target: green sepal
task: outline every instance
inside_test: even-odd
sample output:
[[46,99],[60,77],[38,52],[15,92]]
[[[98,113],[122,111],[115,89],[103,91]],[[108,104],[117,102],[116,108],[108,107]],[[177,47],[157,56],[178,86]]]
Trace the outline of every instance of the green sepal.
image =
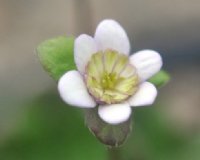
[[159,88],[165,85],[169,82],[170,78],[170,76],[166,71],[162,70],[160,71],[148,80],[148,81],[152,83],[158,88]]
[[104,122],[98,115],[98,108],[96,107],[93,109],[86,109],[85,112],[85,118],[86,124],[89,129],[100,142],[108,146],[113,147],[118,147],[122,145],[125,141],[130,133],[132,128],[131,118],[125,122],[116,125],[112,125]]
[[76,68],[74,61],[74,54],[73,56],[74,48],[74,38],[70,37],[61,36],[59,37],[47,40],[41,43],[37,48],[37,50],[38,56],[43,67],[49,74],[51,77],[57,81],[64,73],[68,71]]

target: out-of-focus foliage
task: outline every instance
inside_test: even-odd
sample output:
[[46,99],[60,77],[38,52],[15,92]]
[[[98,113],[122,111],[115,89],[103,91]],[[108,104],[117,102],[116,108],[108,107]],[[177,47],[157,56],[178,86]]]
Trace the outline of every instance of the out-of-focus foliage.
[[57,93],[55,94],[48,93],[43,95],[29,104],[27,112],[23,118],[22,116],[21,122],[18,127],[17,131],[7,140],[2,145],[0,149],[0,159],[3,160],[69,160],[82,160],[91,159],[100,160],[105,159],[105,152],[104,148],[89,131],[85,125],[79,109],[76,110],[74,107],[70,107],[63,103],[58,96]]
[[74,62],[74,57],[73,53],[74,47],[74,38],[68,38],[63,36],[63,37],[54,38],[54,39],[47,40],[40,44],[37,48],[37,52],[41,63],[46,71],[56,80],[58,80],[65,72],[76,68]]
[[[101,144],[89,131],[84,122],[84,117],[80,109],[68,106],[61,101],[57,94],[57,93],[48,92],[27,104],[27,110],[23,117],[21,117],[21,123],[18,123],[17,130],[1,144],[0,149],[0,159],[5,160],[64,160],[68,159],[77,160],[88,160],[92,159],[99,160],[106,160],[107,153],[106,152],[106,147]],[[155,107],[138,108],[134,109],[133,124],[133,130],[131,135],[121,149],[122,160],[130,160],[134,159],[149,160],[189,160],[187,159],[198,160],[199,156],[199,136],[191,138],[191,134],[187,137],[184,136],[175,132],[173,126],[167,123],[159,111],[160,106],[153,106]]]

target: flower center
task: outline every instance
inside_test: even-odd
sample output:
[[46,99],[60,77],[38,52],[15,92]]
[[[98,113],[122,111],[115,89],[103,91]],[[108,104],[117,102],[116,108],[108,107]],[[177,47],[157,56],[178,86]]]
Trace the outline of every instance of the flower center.
[[96,53],[93,54],[90,60],[87,65],[85,79],[88,90],[98,103],[103,104],[109,104],[122,102],[128,98],[136,92],[138,88],[139,80],[135,67],[129,63],[129,60],[127,56],[123,54],[121,54],[114,50],[106,50],[104,51],[100,51]]

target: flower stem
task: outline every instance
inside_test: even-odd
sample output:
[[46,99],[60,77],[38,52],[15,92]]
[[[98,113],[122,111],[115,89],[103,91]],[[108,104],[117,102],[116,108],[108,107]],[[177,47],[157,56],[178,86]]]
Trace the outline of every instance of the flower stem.
[[109,148],[108,149],[108,160],[121,160],[120,151],[120,149],[118,148],[111,147]]

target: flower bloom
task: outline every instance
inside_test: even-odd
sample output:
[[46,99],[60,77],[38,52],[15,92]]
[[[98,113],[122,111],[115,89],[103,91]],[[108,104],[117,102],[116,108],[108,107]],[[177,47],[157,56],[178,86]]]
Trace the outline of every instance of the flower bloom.
[[135,107],[149,105],[153,103],[157,95],[157,91],[154,85],[146,81],[148,79],[160,70],[162,63],[161,56],[156,52],[152,50],[143,50],[129,56],[130,50],[130,43],[126,33],[122,27],[115,20],[103,20],[98,26],[95,33],[94,38],[88,35],[84,34],[81,35],[75,39],[74,50],[74,58],[78,71],[73,70],[66,73],[59,79],[58,88],[61,98],[67,103],[73,106],[84,108],[91,108],[98,107],[98,113],[101,119],[110,124],[118,124],[127,121],[131,114],[131,107]]

